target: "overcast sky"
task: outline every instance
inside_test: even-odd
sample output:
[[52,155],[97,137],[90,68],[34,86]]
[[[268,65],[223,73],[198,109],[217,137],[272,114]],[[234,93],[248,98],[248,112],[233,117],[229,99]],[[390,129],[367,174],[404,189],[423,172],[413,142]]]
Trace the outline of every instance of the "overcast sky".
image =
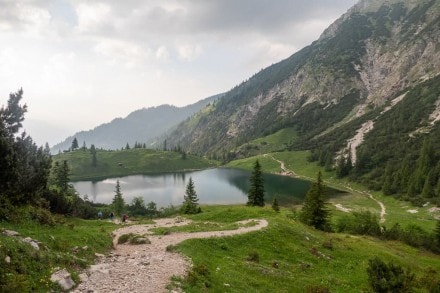
[[48,142],[52,145],[81,130],[87,130],[118,117],[124,117],[134,110],[164,104],[183,106],[212,95],[227,91],[260,70],[287,57],[318,38],[324,29],[356,3],[356,0],[118,0],[104,1],[82,0],[0,0],[0,105],[4,105],[10,93],[22,87],[24,91],[24,101],[28,106],[25,124],[26,130],[39,145]]

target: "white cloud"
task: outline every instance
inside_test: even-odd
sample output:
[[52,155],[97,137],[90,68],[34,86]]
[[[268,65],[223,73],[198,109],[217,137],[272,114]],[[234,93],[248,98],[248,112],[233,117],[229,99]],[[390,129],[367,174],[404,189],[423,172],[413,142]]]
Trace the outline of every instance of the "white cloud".
[[169,61],[170,59],[170,55],[168,50],[166,46],[161,46],[156,50],[155,54],[156,58],[161,61]]
[[80,3],[76,8],[76,12],[78,19],[78,27],[79,32],[84,33],[93,33],[98,32],[107,26],[111,25],[113,17],[111,6],[105,3],[95,2],[88,2],[84,3]]
[[177,45],[177,51],[180,59],[187,61],[191,61],[195,59],[203,53],[203,49],[201,45],[196,45],[184,44],[182,45]]
[[151,49],[141,47],[135,44],[123,41],[117,40],[103,40],[93,47],[94,51],[103,56],[108,58],[114,64],[118,63],[122,63],[125,67],[130,68],[140,65],[146,61],[151,54]]

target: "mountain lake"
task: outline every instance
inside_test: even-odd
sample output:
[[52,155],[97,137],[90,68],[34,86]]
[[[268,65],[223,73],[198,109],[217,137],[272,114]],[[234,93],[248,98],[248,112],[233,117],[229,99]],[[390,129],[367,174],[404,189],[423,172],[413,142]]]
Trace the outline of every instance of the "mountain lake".
[[[142,197],[146,203],[154,201],[158,208],[172,205],[176,206],[182,203],[188,181],[192,178],[200,204],[243,204],[247,202],[247,192],[250,186],[250,172],[236,169],[216,168],[206,170],[186,172],[143,175],[136,175],[107,179],[99,181],[80,181],[71,183],[81,196],[87,195],[88,199],[96,203],[103,203],[110,204],[115,194],[116,183],[118,179],[123,197],[126,203],[130,204],[134,197]],[[308,181],[285,176],[270,174],[264,174],[264,180],[266,193],[265,198],[267,204],[271,204],[273,197],[276,196],[280,204],[284,205],[298,203],[302,201],[310,185]],[[331,194],[337,193],[337,190],[330,189]]]

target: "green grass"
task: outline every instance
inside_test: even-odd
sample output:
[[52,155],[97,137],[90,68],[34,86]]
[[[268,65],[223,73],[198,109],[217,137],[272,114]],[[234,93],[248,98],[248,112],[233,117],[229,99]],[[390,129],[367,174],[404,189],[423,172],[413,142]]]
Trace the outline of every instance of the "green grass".
[[[29,221],[18,223],[0,222],[0,228],[20,232],[20,237],[29,237],[40,242],[40,250],[36,250],[16,237],[7,237],[0,233],[0,280],[0,292],[46,292],[51,291],[58,292],[59,288],[50,281],[50,277],[56,267],[65,268],[71,273],[74,281],[79,282],[78,271],[93,263],[96,257],[95,253],[106,253],[112,246],[110,232],[115,229],[115,225],[106,221],[71,219],[58,218],[62,220],[52,226],[42,225]],[[9,265],[4,260],[8,255],[11,260]]]
[[221,223],[247,218],[267,218],[270,226],[262,230],[232,237],[187,240],[177,246],[177,250],[192,258],[195,268],[183,281],[184,291],[191,292],[211,291],[216,292],[306,292],[306,288],[326,287],[332,292],[370,292],[366,270],[369,259],[378,256],[386,261],[393,261],[416,274],[416,292],[428,292],[425,286],[429,285],[424,278],[433,277],[432,270],[436,271],[434,275],[439,283],[440,256],[421,251],[398,242],[385,242],[375,238],[323,232],[312,229],[292,219],[290,210],[284,209],[278,214],[267,208],[259,209],[240,206],[215,207],[204,208],[204,213],[194,216],[195,219],[207,219]]
[[[386,208],[385,222],[384,226],[390,228],[393,224],[398,223],[403,227],[411,224],[415,224],[430,232],[434,229],[436,221],[433,214],[427,210],[434,206],[431,204],[424,207],[413,207],[410,202],[401,201],[389,196],[385,196],[380,192],[374,192],[369,190],[360,184],[343,179],[337,179],[334,172],[327,172],[315,163],[311,163],[307,161],[309,151],[293,151],[289,152],[278,152],[269,154],[276,159],[284,162],[287,169],[291,170],[300,178],[313,181],[320,170],[322,172],[322,176],[326,185],[333,188],[349,192],[328,199],[330,203],[329,207],[334,216],[334,220],[346,214],[333,206],[336,204],[340,204],[344,207],[357,211],[368,210],[379,216],[380,212],[380,208],[378,204],[369,198],[365,193],[371,193],[376,198],[385,204]],[[260,161],[263,171],[269,173],[280,173],[280,164],[267,156],[260,155],[254,157],[233,161],[227,164],[227,167],[251,170],[256,159]],[[415,209],[419,212],[412,214],[407,211]]]
[[54,162],[59,161],[67,160],[71,171],[70,179],[74,181],[98,179],[114,177],[140,174],[174,172],[189,170],[202,169],[218,166],[218,162],[191,155],[187,155],[186,159],[183,159],[181,154],[175,152],[144,149],[129,149],[131,150],[113,151],[109,151],[97,150],[97,167],[92,167],[92,156],[90,152],[81,150],[60,154],[53,157]]

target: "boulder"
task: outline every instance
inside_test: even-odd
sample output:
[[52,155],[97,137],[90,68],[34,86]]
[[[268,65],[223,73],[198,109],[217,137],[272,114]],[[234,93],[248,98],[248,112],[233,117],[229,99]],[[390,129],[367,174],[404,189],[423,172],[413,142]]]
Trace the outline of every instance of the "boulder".
[[65,269],[61,269],[63,270],[59,270],[53,273],[51,277],[51,281],[58,284],[63,290],[70,290],[73,286],[74,288],[75,284],[71,277],[70,273]]

